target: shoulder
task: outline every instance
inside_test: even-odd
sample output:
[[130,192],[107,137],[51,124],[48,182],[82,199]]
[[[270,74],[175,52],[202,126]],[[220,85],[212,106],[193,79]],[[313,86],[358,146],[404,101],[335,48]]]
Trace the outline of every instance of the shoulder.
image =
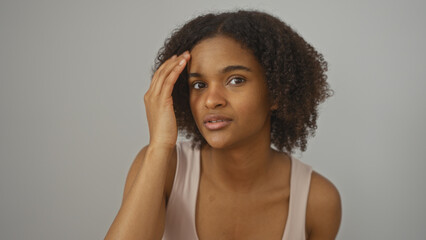
[[135,180],[137,175],[142,167],[145,157],[148,146],[149,145],[146,145],[138,152],[132,163],[128,172],[124,188],[123,195],[122,204],[124,200],[129,192]]
[[335,239],[339,229],[341,220],[341,200],[339,192],[332,182],[323,176],[312,170],[311,180],[306,213],[306,224],[309,240],[320,239]]

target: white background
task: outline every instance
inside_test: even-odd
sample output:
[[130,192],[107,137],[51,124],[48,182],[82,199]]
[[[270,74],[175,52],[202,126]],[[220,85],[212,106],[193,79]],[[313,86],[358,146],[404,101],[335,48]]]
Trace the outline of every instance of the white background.
[[172,2],[114,1],[79,0],[75,1],[44,1],[0,0],[0,239],[103,239],[119,208],[127,172],[136,154],[149,140],[143,100],[143,95],[149,86],[151,70],[156,53],[172,30],[197,15],[213,10],[229,10],[237,7],[264,10],[279,17],[298,31],[302,36],[322,53],[329,64],[329,81],[336,94],[322,105],[316,136],[310,140],[307,151],[297,156],[335,183],[341,194],[343,205],[343,218],[338,239],[423,239],[426,234],[426,178],[424,174],[426,167],[426,130],[424,126],[426,119],[426,46],[426,3],[422,1],[291,1],[274,0],[231,2],[227,0],[209,1],[184,0]]

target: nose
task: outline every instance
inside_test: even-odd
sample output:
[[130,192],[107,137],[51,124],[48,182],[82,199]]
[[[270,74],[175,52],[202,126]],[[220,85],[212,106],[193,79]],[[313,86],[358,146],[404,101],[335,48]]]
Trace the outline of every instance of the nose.
[[225,97],[221,88],[221,86],[212,86],[212,85],[208,87],[207,90],[205,101],[205,107],[209,109],[213,109],[226,106],[227,102]]

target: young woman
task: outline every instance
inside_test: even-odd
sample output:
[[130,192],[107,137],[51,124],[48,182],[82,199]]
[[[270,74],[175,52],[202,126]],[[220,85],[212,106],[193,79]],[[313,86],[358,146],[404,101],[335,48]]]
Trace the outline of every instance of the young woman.
[[[338,191],[331,182],[291,155],[295,149],[306,150],[307,138],[315,132],[319,104],[332,94],[325,79],[327,64],[319,53],[288,26],[277,18],[265,13],[256,11],[238,11],[203,15],[190,21],[173,33],[159,53],[150,87],[144,96],[151,142],[140,151],[130,169],[126,182],[122,205],[107,234],[106,239],[165,239],[183,240],[200,239],[265,239],[308,240],[335,239],[341,220],[341,201]],[[186,134],[190,142],[177,142],[178,130]]]

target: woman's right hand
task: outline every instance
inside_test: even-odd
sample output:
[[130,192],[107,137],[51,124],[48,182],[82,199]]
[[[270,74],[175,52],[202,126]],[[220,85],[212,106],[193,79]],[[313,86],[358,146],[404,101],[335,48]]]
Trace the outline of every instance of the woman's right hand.
[[174,148],[177,140],[178,131],[177,130],[177,124],[173,106],[172,92],[175,84],[181,72],[182,72],[190,58],[190,53],[187,51],[179,56],[175,55],[163,63],[154,74],[151,82],[150,87],[144,96],[144,101],[149,128],[150,140],[150,145],[165,146]]

